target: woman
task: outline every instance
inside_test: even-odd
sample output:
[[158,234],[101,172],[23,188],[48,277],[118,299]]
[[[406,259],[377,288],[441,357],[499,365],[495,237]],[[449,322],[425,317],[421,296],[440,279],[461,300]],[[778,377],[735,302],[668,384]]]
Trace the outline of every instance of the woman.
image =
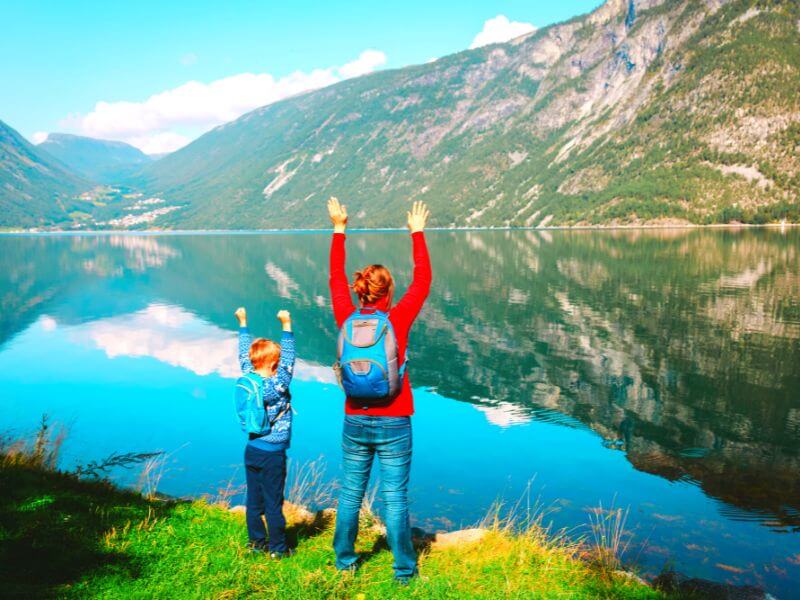
[[[337,568],[341,570],[355,570],[359,559],[353,548],[358,531],[359,512],[369,479],[373,458],[377,454],[381,470],[381,492],[385,507],[385,517],[388,542],[394,556],[394,576],[399,583],[405,584],[417,574],[417,559],[412,543],[408,512],[407,492],[411,462],[412,442],[410,418],[414,411],[410,384],[404,372],[399,394],[387,405],[367,408],[347,398],[343,434],[343,462],[344,478],[339,499],[334,540]],[[417,201],[407,215],[413,245],[414,273],[413,280],[406,293],[396,305],[392,306],[394,282],[388,269],[380,265],[371,265],[356,273],[352,287],[359,299],[359,306],[387,312],[397,340],[398,360],[404,365],[409,330],[425,301],[431,286],[431,269],[424,234],[429,212],[423,203]],[[347,209],[332,197],[328,204],[329,215],[334,226],[330,257],[330,287],[335,320],[339,329],[355,310],[345,269],[345,233],[347,221]]]

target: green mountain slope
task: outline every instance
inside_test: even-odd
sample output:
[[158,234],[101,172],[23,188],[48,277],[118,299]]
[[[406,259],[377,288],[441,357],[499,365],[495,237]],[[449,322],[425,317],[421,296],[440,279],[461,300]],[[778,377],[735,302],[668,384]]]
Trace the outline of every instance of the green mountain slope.
[[435,225],[543,225],[601,223],[771,221],[786,218],[799,221],[800,158],[800,9],[798,3],[761,0],[610,0],[592,13],[506,43],[459,53],[428,64],[366,76],[264,107],[210,132],[187,147],[144,168],[137,181],[147,191],[183,208],[161,216],[155,225],[182,227],[312,227],[325,225],[324,201],[330,194],[345,199],[358,226],[400,225],[408,202],[425,199],[432,207]]
[[72,223],[71,213],[80,208],[75,196],[92,187],[89,182],[72,173],[56,159],[31,144],[12,128],[0,120],[0,227],[34,227]]
[[101,183],[119,183],[140,167],[150,162],[151,158],[133,146],[122,142],[102,140],[61,133],[52,133],[38,146],[68,166],[72,171],[88,179]]

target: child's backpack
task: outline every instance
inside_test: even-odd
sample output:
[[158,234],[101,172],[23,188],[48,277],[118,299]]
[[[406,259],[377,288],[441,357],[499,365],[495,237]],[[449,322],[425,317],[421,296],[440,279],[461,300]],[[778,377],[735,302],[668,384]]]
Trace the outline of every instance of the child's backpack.
[[236,384],[235,405],[237,414],[243,431],[249,434],[254,434],[261,437],[269,434],[277,421],[291,409],[291,394],[287,391],[287,401],[285,406],[270,420],[269,413],[264,401],[263,388],[264,380],[259,374],[252,372],[239,377]]
[[397,340],[387,313],[370,308],[362,308],[355,311],[343,324],[338,337],[337,352],[338,360],[335,367],[340,384],[349,398],[363,402],[364,406],[377,406],[387,404],[397,396],[401,389],[406,364],[399,365]]
[[242,376],[237,380],[235,398],[236,411],[243,431],[249,434],[265,434],[269,432],[268,416],[263,397],[263,379],[259,374],[252,372]]

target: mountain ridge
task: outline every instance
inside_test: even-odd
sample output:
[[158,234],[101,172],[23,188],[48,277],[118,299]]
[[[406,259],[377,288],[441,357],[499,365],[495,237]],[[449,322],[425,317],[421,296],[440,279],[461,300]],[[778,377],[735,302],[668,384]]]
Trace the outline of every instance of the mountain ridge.
[[[798,72],[797,7],[787,3],[729,0],[694,2],[670,0],[610,0],[591,13],[541,29],[507,43],[463,51],[431,63],[375,73],[263,107],[219,127],[140,173],[137,184],[181,207],[157,222],[178,227],[325,227],[323,201],[329,194],[344,198],[358,223],[371,228],[393,224],[411,200],[425,200],[431,205],[436,226],[520,226],[671,223],[767,222],[783,219],[796,220],[800,167],[792,151],[800,139],[800,104],[791,92],[800,82]],[[753,126],[765,121],[783,123],[766,131]],[[759,89],[753,90],[749,79],[759,73]],[[714,78],[730,81],[727,89],[714,85]]]
[[77,209],[73,201],[75,196],[91,187],[91,183],[73,173],[57,159],[29,142],[8,124],[0,120],[0,207],[2,211],[0,225],[19,227],[37,227],[71,223],[70,213]]
[[109,184],[119,183],[134,173],[136,169],[153,160],[137,148],[124,142],[99,139],[64,133],[51,133],[38,147],[46,151],[66,165],[74,172],[83,177],[92,181]]

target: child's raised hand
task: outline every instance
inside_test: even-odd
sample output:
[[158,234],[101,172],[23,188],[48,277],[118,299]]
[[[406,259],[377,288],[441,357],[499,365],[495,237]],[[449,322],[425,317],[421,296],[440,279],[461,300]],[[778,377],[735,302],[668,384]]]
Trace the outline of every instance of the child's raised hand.
[[291,316],[289,310],[281,310],[277,313],[277,317],[281,323],[284,331],[291,331]]
[[246,311],[244,307],[239,307],[234,313],[239,322],[240,326],[242,327],[246,325],[247,319],[246,315]]

